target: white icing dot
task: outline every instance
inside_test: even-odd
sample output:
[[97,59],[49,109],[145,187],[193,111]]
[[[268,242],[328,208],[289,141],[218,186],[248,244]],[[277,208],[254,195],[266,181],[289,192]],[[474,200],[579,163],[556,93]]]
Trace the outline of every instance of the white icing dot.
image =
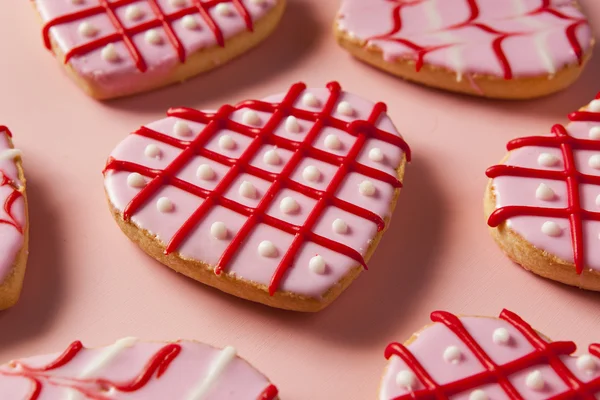
[[131,5],[126,8],[125,15],[128,20],[132,21],[136,21],[141,19],[144,15],[144,11],[137,5]]
[[588,162],[590,167],[591,167],[595,169],[600,169],[600,155],[594,155],[590,157]]
[[228,235],[228,232],[226,226],[223,222],[218,221],[213,223],[212,224],[210,230],[212,236],[217,239],[222,240],[226,239]]
[[203,180],[211,180],[215,178],[215,173],[213,169],[210,165],[206,164],[201,164],[198,168],[196,173],[197,177]]
[[462,355],[460,349],[456,346],[450,346],[445,349],[443,356],[444,360],[448,363],[455,364],[459,363],[462,357]]
[[101,56],[105,61],[112,62],[116,62],[120,60],[120,57],[118,53],[114,44],[110,43],[105,46],[101,51]]
[[263,240],[265,241],[261,241],[258,247],[258,254],[264,257],[275,257],[279,254],[276,248],[272,242],[267,240]]
[[146,183],[144,178],[141,174],[137,173],[133,172],[135,173],[130,173],[127,178],[127,182],[128,186],[135,188],[139,188],[144,187]]
[[263,158],[263,162],[270,165],[277,165],[281,163],[281,158],[278,153],[276,149],[277,148],[274,148],[264,153]]
[[383,161],[384,157],[384,155],[380,148],[372,148],[369,152],[368,157],[369,155],[369,159],[376,162],[380,162]]
[[326,265],[326,263],[323,257],[319,255],[316,255],[309,260],[309,269],[313,272],[321,275],[325,273]]
[[321,103],[320,102],[319,100],[314,94],[310,93],[305,93],[302,98],[302,102],[304,106],[309,107],[315,108],[319,107]]
[[343,115],[348,116],[353,116],[354,114],[354,110],[350,103],[346,101],[343,101],[338,104],[337,108],[337,112]]
[[156,29],[149,29],[145,34],[145,39],[147,43],[155,45],[161,45],[163,41],[162,37]]
[[547,153],[541,153],[538,157],[538,164],[542,166],[549,167],[556,166],[560,161],[560,159],[554,155]]
[[157,209],[161,212],[165,213],[170,212],[174,209],[174,206],[170,199],[166,197],[162,197],[157,200]]
[[577,358],[576,365],[579,370],[591,374],[597,370],[598,366],[598,365],[594,357],[589,354],[583,354]]
[[306,167],[305,167],[302,174],[304,180],[312,182],[314,182],[318,181],[321,175],[321,174],[317,167],[311,165]]
[[545,234],[549,236],[556,237],[561,235],[562,231],[562,230],[559,225],[552,221],[545,221],[541,228],[541,231]]
[[186,6],[186,0],[170,0],[169,2],[173,7],[177,7],[180,8]]
[[287,132],[292,133],[298,133],[302,130],[301,129],[300,125],[296,117],[292,116],[288,116],[285,123],[285,128]]
[[147,157],[154,158],[160,158],[161,152],[161,151],[157,145],[153,144],[150,144],[146,146],[144,153]]
[[196,19],[191,15],[186,15],[181,20],[183,27],[189,30],[193,30],[198,29],[199,25]]
[[505,328],[498,328],[494,330],[493,335],[493,342],[496,344],[501,345],[505,345],[509,343],[511,337],[509,331]]
[[415,375],[412,371],[408,370],[400,370],[396,376],[396,383],[400,386],[409,390],[411,390],[415,388],[417,381],[417,379]]
[[339,150],[342,146],[342,144],[338,136],[333,134],[330,134],[325,137],[324,143],[325,145],[328,149],[336,150]]
[[600,112],[600,100],[594,100],[590,102],[589,106],[589,110],[592,112]]
[[545,385],[545,382],[541,372],[538,370],[534,370],[533,372],[529,373],[527,377],[526,378],[526,386],[531,389],[537,391],[539,391],[543,389]]
[[589,134],[590,139],[595,140],[600,140],[600,126],[597,126],[590,129]]
[[283,198],[280,202],[280,209],[283,213],[288,214],[297,212],[299,209],[299,205],[295,199],[291,197],[288,196]]
[[90,23],[86,21],[84,21],[79,25],[78,30],[81,35],[85,37],[93,37],[98,33],[98,29],[93,25]]
[[339,234],[343,234],[347,233],[348,229],[348,227],[345,221],[339,218],[336,218],[332,223],[332,228],[335,233]]
[[173,131],[176,136],[183,136],[181,137],[191,136],[193,132],[189,125],[185,122],[181,121],[176,121],[173,128]]
[[488,400],[489,398],[486,393],[482,390],[481,389],[477,389],[477,390],[472,391],[469,396],[469,400]]
[[252,183],[247,181],[243,181],[239,189],[239,194],[244,197],[249,198],[256,198],[257,192],[255,187]]
[[230,135],[224,134],[226,135],[222,135],[219,139],[219,147],[222,149],[231,150],[235,148],[236,144],[232,137]]
[[231,16],[233,15],[233,11],[229,5],[225,3],[220,3],[215,6],[215,10],[219,15],[226,16]]
[[536,190],[536,198],[540,200],[547,201],[553,200],[555,197],[555,193],[549,186],[544,183],[541,183]]
[[362,195],[367,196],[372,196],[376,193],[376,189],[374,185],[371,181],[367,180],[363,180],[359,185],[359,191]]
[[242,120],[242,122],[247,125],[258,126],[260,126],[261,122],[261,120],[259,116],[255,111],[251,110],[248,110],[243,113]]

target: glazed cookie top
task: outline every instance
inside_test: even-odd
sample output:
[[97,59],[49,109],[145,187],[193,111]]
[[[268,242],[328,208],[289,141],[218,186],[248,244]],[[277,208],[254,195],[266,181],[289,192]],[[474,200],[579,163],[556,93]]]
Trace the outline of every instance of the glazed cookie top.
[[106,90],[122,88],[127,85],[133,86],[142,79],[149,79],[148,74],[165,74],[179,62],[183,63],[189,55],[201,49],[216,46],[224,46],[225,40],[245,30],[252,31],[254,23],[272,9],[278,0],[62,0],[33,0],[44,21],[43,35],[46,47],[52,49],[52,42],[57,44],[65,59],[79,74],[95,80]]
[[74,342],[61,354],[38,356],[13,361],[0,367],[0,390],[5,398],[19,400],[49,400],[56,399],[77,400],[88,399],[199,400],[271,400],[276,398],[278,391],[265,377],[244,360],[238,357],[234,348],[228,347],[221,350],[198,342],[178,341],[170,343],[146,342],[133,338],[125,338],[108,347],[87,349],[78,341]]
[[11,135],[10,131],[5,126],[0,126],[0,285],[11,271],[16,257],[19,251],[23,246],[24,242],[25,212],[25,206],[21,191],[23,188],[23,183],[19,178],[19,174],[15,160],[22,153],[18,150],[13,148],[10,141]]
[[211,265],[217,274],[224,273],[269,287],[270,293],[281,290],[318,298],[356,266],[365,263],[363,258],[378,230],[384,229],[400,183],[397,170],[409,155],[407,146],[388,117],[384,103],[375,104],[344,91],[334,81],[327,88],[307,89],[301,83],[293,85],[288,93],[271,96],[261,101],[247,101],[235,106],[224,105],[214,113],[179,108],[168,111],[169,117],[141,128],[129,136],[112,152],[105,170],[105,188],[112,206],[123,216],[164,243],[167,253],[178,252],[184,258],[199,260]]
[[595,399],[600,393],[600,345],[590,345],[588,354],[572,357],[577,347],[573,342],[549,342],[543,338],[529,325],[514,313],[504,310],[498,319],[483,317],[457,317],[447,312],[437,311],[430,315],[434,323],[417,334],[415,339],[407,346],[395,342],[386,347],[385,356],[390,360],[385,372],[379,396],[380,400],[438,399],[475,400],[502,399]]
[[565,66],[581,63],[584,54],[590,52],[593,42],[590,29],[586,19],[573,0],[427,0],[369,0],[343,0],[337,27],[355,38],[382,49],[386,60],[393,61],[399,58],[415,59],[417,71],[424,63],[444,67],[456,72],[459,81],[463,74],[488,74],[506,78],[554,74]]
[[492,186],[496,201],[496,209],[491,215],[488,222],[493,228],[506,221],[509,227],[536,247],[570,263],[574,263],[577,273],[581,274],[585,268],[600,272],[600,94],[584,110],[575,112],[569,115],[570,122],[567,126],[555,125],[550,136],[525,137],[511,141],[507,146],[510,151],[504,165],[491,167],[487,172],[488,177],[493,178]]

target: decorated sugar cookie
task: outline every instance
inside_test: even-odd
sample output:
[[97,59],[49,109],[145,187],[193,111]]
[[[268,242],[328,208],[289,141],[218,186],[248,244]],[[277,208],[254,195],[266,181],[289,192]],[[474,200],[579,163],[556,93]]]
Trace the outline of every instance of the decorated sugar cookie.
[[5,126],[0,126],[0,311],[13,306],[18,300],[22,287],[25,271],[28,252],[28,235],[27,202],[25,192],[25,180],[21,163],[21,151],[13,147],[11,132]]
[[410,156],[409,148],[388,117],[384,103],[375,104],[343,90],[334,81],[325,88],[306,89],[305,84],[297,83],[286,93],[240,103],[236,106],[224,105],[214,113],[180,108],[169,109],[168,117],[143,127],[127,137],[111,154],[105,169],[105,188],[113,215],[123,231],[146,252],[169,267],[194,279],[234,295],[275,307],[303,311],[317,311],[328,305],[356,278],[372,254],[389,222],[400,189],[406,163]]
[[280,19],[285,6],[285,0],[43,0],[31,0],[43,21],[43,38],[46,47],[54,52],[73,78],[87,93],[96,98],[105,99],[129,95],[153,89],[184,80],[225,63],[261,42],[273,31]]
[[389,361],[385,370],[379,393],[379,400],[453,399],[464,400],[525,399],[597,399],[600,395],[600,345],[590,345],[587,353],[579,353],[575,357],[576,345],[572,342],[552,342],[535,331],[528,323],[512,312],[504,310],[498,318],[482,317],[459,317],[444,311],[432,312],[431,317],[433,323],[415,334],[405,344],[393,343],[385,349],[385,356]]
[[115,400],[119,399],[146,400],[277,400],[278,390],[267,378],[239,356],[233,347],[218,349],[202,343],[190,341],[160,342],[147,342],[132,338],[124,338],[109,346],[100,348],[85,348],[80,341],[74,342],[62,353],[24,358],[0,366],[0,392],[5,399],[18,400],[77,400],[90,399]]
[[574,0],[368,0],[344,0],[334,27],[338,43],[359,59],[405,79],[441,89],[481,96],[512,99],[532,98],[561,90],[575,81],[591,55],[594,42],[587,20]]
[[485,197],[485,207],[493,237],[509,257],[526,269],[544,277],[590,290],[600,290],[600,92],[596,99],[580,110],[569,115],[570,122],[567,126],[555,125],[550,135],[520,138],[510,141],[507,147],[510,152],[502,164],[489,168],[487,174],[490,179]]

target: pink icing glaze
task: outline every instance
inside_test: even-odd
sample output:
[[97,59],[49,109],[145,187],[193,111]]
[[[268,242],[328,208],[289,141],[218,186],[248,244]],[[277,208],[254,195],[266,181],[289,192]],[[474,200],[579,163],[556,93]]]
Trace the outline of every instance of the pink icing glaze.
[[[509,176],[500,176],[493,179],[492,183],[496,201],[496,208],[515,205],[519,205],[552,208],[563,208],[568,205],[567,196],[567,185],[565,181]],[[574,251],[571,236],[569,221],[565,218],[552,218],[524,215],[507,219],[508,226],[536,247],[552,254],[568,262],[574,263]],[[511,151],[505,164],[541,170],[550,170],[559,171],[564,169],[563,156],[559,148],[528,146]],[[583,231],[584,263],[586,267],[596,271],[600,271],[600,221],[583,220]],[[600,192],[600,186],[589,184],[580,184],[580,191],[581,207],[592,212],[599,212],[600,206],[596,202]],[[576,167],[580,173],[592,176],[600,177],[600,170],[589,166],[590,157],[600,153],[595,151],[585,150],[573,150]],[[593,127],[600,127],[600,122],[576,122],[568,123],[566,128],[570,136],[582,139],[590,139],[590,132]],[[546,183],[556,194],[553,200],[545,201],[536,198],[536,190],[541,183]],[[553,237],[542,232],[541,227],[546,221],[552,221],[558,224],[562,231],[561,235]],[[560,161],[556,166],[548,167],[538,164],[538,158],[541,153],[546,153],[556,156]]]
[[[405,346],[440,388],[442,393],[454,383],[484,372],[486,369],[466,344],[445,324],[437,322],[418,333],[416,340]],[[460,317],[459,320],[467,332],[496,365],[505,366],[514,361],[533,354],[538,354],[530,341],[509,321],[501,319],[477,317]],[[524,399],[531,400],[553,398],[561,393],[564,399],[581,398],[574,394],[549,362],[540,354],[533,366],[520,367],[506,378]],[[409,391],[397,383],[397,375],[402,371],[413,371],[399,355],[392,355],[383,378],[379,396],[379,400],[441,398],[423,390],[427,387],[418,378],[413,389],[415,393],[411,397]],[[566,354],[558,355],[564,366],[581,382],[588,383],[594,381],[596,396],[600,396],[600,358],[595,354],[591,356],[598,368],[592,371],[582,370],[577,367],[577,358]],[[469,400],[472,392],[476,390],[483,390],[490,400],[510,399],[505,390],[491,379],[487,384],[468,385],[468,389],[449,396],[452,400]],[[539,370],[546,384],[542,390],[533,390],[526,385],[526,377],[535,370]],[[448,362],[444,359],[444,353],[449,346],[456,346],[460,349],[461,360],[455,364]],[[511,336],[507,344],[496,343],[493,339],[494,331],[499,328],[505,328]],[[576,348],[572,342],[566,342],[567,347]]]
[[[72,58],[69,62],[80,75],[93,80],[108,93],[112,93],[133,90],[146,80],[158,78],[167,75],[172,68],[180,62],[179,55],[176,49],[169,41],[165,31],[162,27],[156,28],[163,40],[161,45],[148,44],[144,36],[146,30],[134,35],[133,40],[147,66],[147,71],[141,72],[129,52],[123,40],[113,41],[121,61],[112,63],[103,59],[101,54],[104,46],[95,46],[93,50]],[[114,33],[118,30],[105,11],[101,13],[54,26],[50,30],[50,34],[63,52],[67,53],[76,47],[94,42]],[[125,30],[132,29],[155,19],[156,15],[149,3],[156,3],[162,11],[162,15],[169,20],[169,16],[198,2],[208,3],[204,0],[187,0],[187,5],[182,8],[174,7],[169,0],[113,0],[108,2]],[[210,28],[206,19],[195,9],[186,14],[191,16],[197,21],[198,29],[188,29],[183,26],[182,17],[172,20],[171,26],[184,49],[184,57],[202,49],[218,45],[216,36]],[[210,15],[222,33],[225,40],[248,28],[243,17],[234,5],[234,0],[211,1],[207,8]],[[45,24],[55,19],[98,6],[101,0],[86,0],[81,4],[76,4],[70,0],[34,0]],[[275,5],[277,0],[265,0],[262,5],[250,0],[238,0],[243,4],[253,21],[259,20]],[[94,37],[88,38],[79,33],[78,29],[81,22],[88,22],[98,29],[98,33]],[[144,16],[134,22],[125,17],[128,6],[138,6]],[[216,12],[215,6],[219,3],[226,3],[234,10],[232,14],[224,16]]]
[[[126,338],[112,346],[92,349],[83,348],[62,366],[45,371],[40,370],[57,360],[61,359],[64,354],[59,353],[20,359],[0,367],[0,391],[4,398],[18,400],[84,399],[93,399],[196,400],[256,400],[271,385],[267,378],[238,356],[219,362],[219,358],[226,352],[198,342],[182,341],[174,342],[170,345],[181,349],[172,353],[174,356],[162,374],[158,372],[152,375],[147,383],[137,390],[129,391],[120,390],[115,386],[122,386],[134,381],[146,370],[153,357],[166,347],[168,343],[138,341],[133,338]],[[193,397],[194,391],[202,386],[207,388],[202,396]],[[39,382],[40,390],[37,397],[31,395],[35,390],[35,379]],[[220,371],[215,368],[218,364],[222,367]],[[274,397],[264,397],[269,400]]]
[[[23,184],[19,179],[18,172],[14,159],[10,158],[5,158],[1,156],[4,152],[11,149],[8,130],[4,127],[0,127],[0,283],[2,283],[11,270],[18,252],[23,247],[24,241],[23,231],[26,222],[24,201],[18,190],[22,188]],[[6,206],[12,197],[15,200],[9,208],[10,213],[7,213]]]
[[[566,65],[577,64],[579,56],[574,50],[579,47],[584,54],[590,51],[593,43],[592,34],[583,14],[576,8],[572,0],[512,0],[508,1],[486,0],[373,0],[366,2],[362,0],[345,0],[342,5],[338,22],[339,28],[355,37],[381,49],[386,60],[392,61],[398,58],[419,58],[417,47],[423,48],[424,62],[456,71],[459,81],[463,74],[481,73],[507,77],[553,74]],[[506,59],[509,71],[497,54],[500,49]],[[574,30],[572,34],[566,34],[569,26]],[[547,7],[545,11],[537,12],[543,7]]]
[[[281,283],[280,289],[317,298],[338,282],[358,262],[346,256],[312,242],[305,242]],[[277,267],[294,236],[260,222],[250,233],[226,268],[227,273],[268,286]],[[183,223],[202,202],[200,198],[172,186],[164,186],[130,218],[138,226],[149,231],[167,244]],[[178,250],[183,257],[200,260],[216,265],[232,238],[247,218],[223,206],[215,206],[193,230]],[[364,255],[377,231],[377,225],[373,222],[333,206],[328,206],[321,215],[313,229],[315,233],[348,246]],[[171,163],[181,151],[175,147],[132,133],[111,152],[111,158],[122,160],[161,170]],[[373,181],[377,189],[376,196],[370,197],[359,194],[358,184],[367,177],[352,171],[343,181],[336,196],[373,212],[385,219],[390,216],[390,204],[395,191],[391,184],[381,181]],[[279,192],[267,210],[267,214],[293,224],[302,225],[317,201],[287,188]],[[394,145],[377,139],[368,139],[356,161],[394,177],[404,155],[403,151]],[[207,189],[214,189],[229,168],[203,157],[196,156],[176,175],[181,179]],[[323,191],[339,167],[321,161],[307,158],[302,160],[292,174],[290,179]],[[226,191],[225,197],[255,208],[270,183],[248,174],[241,174]],[[126,185],[129,172],[109,170],[105,176],[105,187],[110,201],[121,213],[140,190]],[[249,138],[233,131],[221,130],[204,147],[231,157],[239,157],[250,142]],[[345,132],[327,126],[318,135],[314,146],[332,153],[346,154],[356,138]],[[356,111],[352,118],[333,112],[334,117],[347,121],[367,119],[374,107],[373,103],[349,93],[341,92],[338,102],[348,101]],[[321,89],[305,89],[294,105],[298,109],[319,111],[330,95],[329,90]],[[272,145],[263,145],[250,164],[269,171],[280,172],[293,152],[277,149],[283,161],[278,165],[265,164],[262,156]],[[302,142],[314,122],[298,120],[302,128],[300,133],[288,133],[283,123],[274,130],[274,135]],[[170,117],[147,125],[152,129],[174,138],[173,127],[178,118]],[[279,207],[279,200],[290,195],[300,204],[298,214],[284,214]],[[214,221],[223,221],[229,231],[228,240],[217,240],[210,234],[210,227]],[[317,274],[308,269],[309,259],[319,253],[327,262],[325,274]],[[243,179],[252,182],[258,191],[259,198],[247,199],[237,192]],[[212,165],[217,177],[212,181],[202,181],[196,175],[197,166],[204,163]],[[262,240],[272,241],[279,253],[277,257],[270,258],[259,255],[257,248]],[[302,172],[307,165],[315,165],[321,171],[321,179],[315,183],[303,179]],[[374,125],[398,137],[398,132],[387,115],[382,114]],[[322,143],[328,134],[337,134],[344,145],[339,151],[329,150]],[[174,211],[168,214],[160,213],[156,207],[157,198],[167,196],[175,205]],[[222,150],[217,141],[224,134],[230,135],[238,144],[234,150]],[[153,142],[162,152],[161,159],[151,159],[144,155],[144,148]],[[304,105],[300,99],[306,93],[314,94],[320,101],[321,107],[311,108]],[[332,222],[337,218],[343,219],[350,228],[346,234],[333,233]],[[374,147],[380,148],[385,156],[383,163],[370,160],[367,152]],[[241,122],[245,110],[243,106],[231,115],[232,120]],[[187,121],[193,132],[200,132],[205,125]],[[266,102],[280,102],[285,95],[267,97]],[[258,112],[263,124],[271,115]]]

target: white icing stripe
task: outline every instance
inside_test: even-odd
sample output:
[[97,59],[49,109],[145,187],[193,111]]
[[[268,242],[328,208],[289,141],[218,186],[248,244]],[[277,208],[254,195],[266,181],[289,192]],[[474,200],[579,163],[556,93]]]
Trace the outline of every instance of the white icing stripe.
[[513,6],[514,4],[515,10],[517,15],[523,15],[527,10],[526,3],[522,0],[512,0]]
[[236,357],[237,353],[235,348],[228,346],[221,351],[217,357],[211,364],[209,368],[208,373],[205,378],[201,381],[197,387],[193,389],[187,399],[190,400],[203,400],[211,388],[218,380],[221,375],[230,363]]
[[[104,368],[125,349],[133,346],[139,339],[132,337],[126,337],[128,338],[123,338],[117,341],[112,345],[106,348],[95,358],[88,364],[78,377],[80,379],[89,378]],[[70,389],[67,396],[67,400],[74,400],[83,398],[81,394],[76,390]]]
[[443,20],[441,15],[439,11],[438,12],[437,0],[431,0],[431,1],[424,3],[424,9],[426,13],[431,26],[429,27],[433,30],[441,29]]
[[[533,35],[533,40],[538,54],[543,64],[547,71],[551,74],[556,74],[556,68],[553,61],[548,49],[548,45],[547,38],[550,32],[548,31],[542,31]],[[528,26],[537,30],[540,30],[544,28],[544,24],[536,19],[526,16],[522,18],[523,23]],[[523,15],[526,11],[526,9],[522,11]],[[524,4],[521,8],[525,8]]]
[[1,152],[0,153],[0,160],[12,160],[16,158],[16,157],[20,157],[22,154],[21,150],[17,149],[7,149]]

